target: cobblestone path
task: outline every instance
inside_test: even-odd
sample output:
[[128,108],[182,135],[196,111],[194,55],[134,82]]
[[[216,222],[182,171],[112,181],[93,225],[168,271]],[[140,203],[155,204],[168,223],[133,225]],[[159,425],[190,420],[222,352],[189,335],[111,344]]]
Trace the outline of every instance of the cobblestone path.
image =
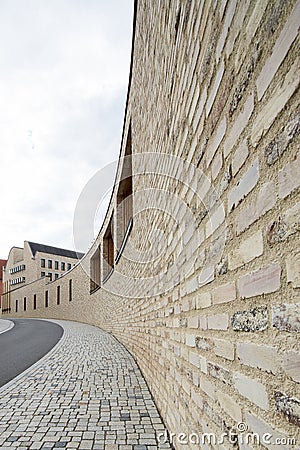
[[113,450],[118,449],[129,450],[162,449],[171,448],[168,443],[157,444],[158,433],[163,433],[165,429],[140,370],[129,353],[114,337],[98,328],[84,324],[64,321],[53,321],[64,327],[64,336],[54,349],[34,366],[0,389],[0,449],[10,448],[27,449],[76,449]]

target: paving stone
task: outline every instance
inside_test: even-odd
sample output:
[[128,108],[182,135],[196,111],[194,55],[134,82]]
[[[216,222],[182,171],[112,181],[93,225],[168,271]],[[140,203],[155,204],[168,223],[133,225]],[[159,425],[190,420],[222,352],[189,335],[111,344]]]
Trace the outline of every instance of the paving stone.
[[[157,448],[156,434],[165,430],[141,372],[130,354],[113,336],[93,326],[67,321],[54,321],[64,327],[65,334],[53,353],[43,358],[40,363],[15,380],[14,384],[3,386],[0,390],[0,448],[11,448],[39,450],[46,450],[62,448],[77,450],[101,450],[130,449],[143,450],[149,448]],[[171,448],[168,442],[164,448]]]

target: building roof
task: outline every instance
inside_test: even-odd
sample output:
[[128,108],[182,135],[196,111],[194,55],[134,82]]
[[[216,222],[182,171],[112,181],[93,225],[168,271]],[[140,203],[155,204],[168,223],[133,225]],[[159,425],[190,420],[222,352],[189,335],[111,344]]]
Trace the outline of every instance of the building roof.
[[31,242],[28,241],[28,243],[32,252],[33,256],[38,252],[46,253],[60,256],[64,256],[69,258],[80,259],[84,256],[84,253],[74,251],[55,247]]

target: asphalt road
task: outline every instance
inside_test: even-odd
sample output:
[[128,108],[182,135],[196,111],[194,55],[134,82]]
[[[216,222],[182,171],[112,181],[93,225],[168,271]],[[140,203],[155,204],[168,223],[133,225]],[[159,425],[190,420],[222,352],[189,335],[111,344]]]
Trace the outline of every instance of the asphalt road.
[[54,323],[46,321],[34,319],[8,319],[13,321],[15,325],[12,329],[4,333],[0,334],[0,387],[21,373],[41,358],[52,349],[62,336],[63,330],[60,326]]

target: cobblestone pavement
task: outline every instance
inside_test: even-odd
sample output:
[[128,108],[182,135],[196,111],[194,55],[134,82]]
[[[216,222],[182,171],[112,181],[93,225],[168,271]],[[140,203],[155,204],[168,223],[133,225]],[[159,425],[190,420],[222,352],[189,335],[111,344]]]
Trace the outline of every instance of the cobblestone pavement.
[[165,433],[165,428],[159,415],[145,381],[132,357],[122,345],[112,336],[96,327],[79,323],[63,321],[52,321],[62,325],[65,331],[62,339],[53,350],[35,365],[0,389],[0,449],[10,448],[27,449],[79,449],[110,450],[121,449],[126,450],[167,449],[172,447],[167,443],[157,444],[157,433]]

